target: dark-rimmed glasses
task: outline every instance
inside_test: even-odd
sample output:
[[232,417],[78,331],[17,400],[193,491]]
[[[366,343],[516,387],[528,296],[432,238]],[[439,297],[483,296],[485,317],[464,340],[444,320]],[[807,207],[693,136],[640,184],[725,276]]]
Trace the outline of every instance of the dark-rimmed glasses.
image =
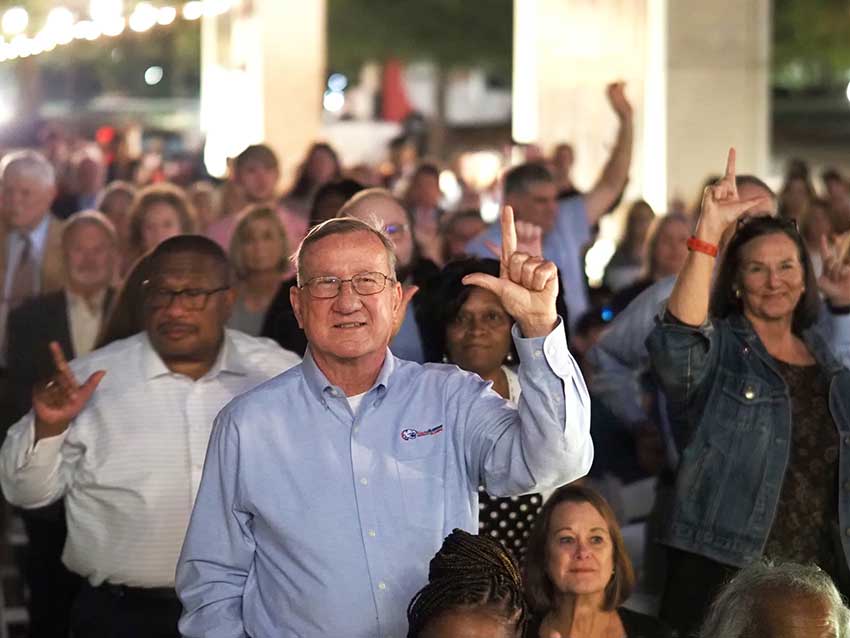
[[312,297],[319,299],[327,299],[336,297],[340,291],[342,284],[349,282],[356,293],[363,296],[373,295],[381,292],[385,289],[387,282],[396,283],[393,278],[379,272],[367,272],[357,274],[350,278],[344,279],[332,276],[323,276],[311,278],[299,286],[299,288],[308,290]]
[[142,285],[145,292],[145,301],[152,309],[160,309],[169,307],[177,298],[185,310],[200,311],[204,310],[211,295],[228,290],[231,286],[223,286],[212,289],[193,288],[174,290],[155,286],[150,280],[145,280]]

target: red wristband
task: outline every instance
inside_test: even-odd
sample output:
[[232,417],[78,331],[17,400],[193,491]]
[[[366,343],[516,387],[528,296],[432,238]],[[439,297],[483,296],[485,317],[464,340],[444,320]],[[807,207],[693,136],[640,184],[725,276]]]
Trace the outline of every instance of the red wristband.
[[715,245],[701,240],[693,236],[691,236],[687,241],[687,248],[692,251],[700,252],[708,255],[712,257],[716,257],[718,252],[718,247]]

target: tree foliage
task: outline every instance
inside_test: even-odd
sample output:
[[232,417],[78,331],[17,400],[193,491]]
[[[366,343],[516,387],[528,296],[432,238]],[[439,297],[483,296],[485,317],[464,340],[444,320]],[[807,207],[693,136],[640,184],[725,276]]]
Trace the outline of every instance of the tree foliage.
[[510,77],[512,56],[513,0],[328,0],[328,56],[330,69],[354,74],[364,62],[398,58],[402,60],[431,60],[444,69],[479,66],[505,78]]
[[850,78],[850,3],[846,0],[774,0],[774,22],[773,57],[774,83],[785,88],[798,89],[817,87],[827,87],[846,83]]

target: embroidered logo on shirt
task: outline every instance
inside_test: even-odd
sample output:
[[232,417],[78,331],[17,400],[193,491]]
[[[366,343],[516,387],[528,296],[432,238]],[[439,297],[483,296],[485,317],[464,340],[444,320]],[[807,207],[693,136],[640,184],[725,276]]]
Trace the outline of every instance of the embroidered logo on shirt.
[[404,429],[401,433],[401,438],[406,441],[412,440],[420,437],[439,434],[443,431],[443,426],[442,424],[427,430],[421,431],[413,429]]

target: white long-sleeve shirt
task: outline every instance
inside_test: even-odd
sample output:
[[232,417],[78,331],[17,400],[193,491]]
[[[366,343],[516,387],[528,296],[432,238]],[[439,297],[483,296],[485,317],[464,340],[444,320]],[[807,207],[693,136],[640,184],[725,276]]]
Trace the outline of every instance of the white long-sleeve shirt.
[[267,339],[258,339],[229,329],[213,369],[196,381],[184,375],[172,373],[153,349],[145,332],[115,343],[69,363],[80,383],[96,370],[108,371],[89,402],[63,434],[34,443],[34,417],[32,411],[11,428],[0,452],[0,485],[8,502],[27,508],[41,507],[65,496],[68,535],[62,560],[73,571],[85,576],[94,586],[106,582],[142,587],[173,586],[175,567],[200,482],[210,432],[215,415],[229,400],[298,363],[300,358]]

